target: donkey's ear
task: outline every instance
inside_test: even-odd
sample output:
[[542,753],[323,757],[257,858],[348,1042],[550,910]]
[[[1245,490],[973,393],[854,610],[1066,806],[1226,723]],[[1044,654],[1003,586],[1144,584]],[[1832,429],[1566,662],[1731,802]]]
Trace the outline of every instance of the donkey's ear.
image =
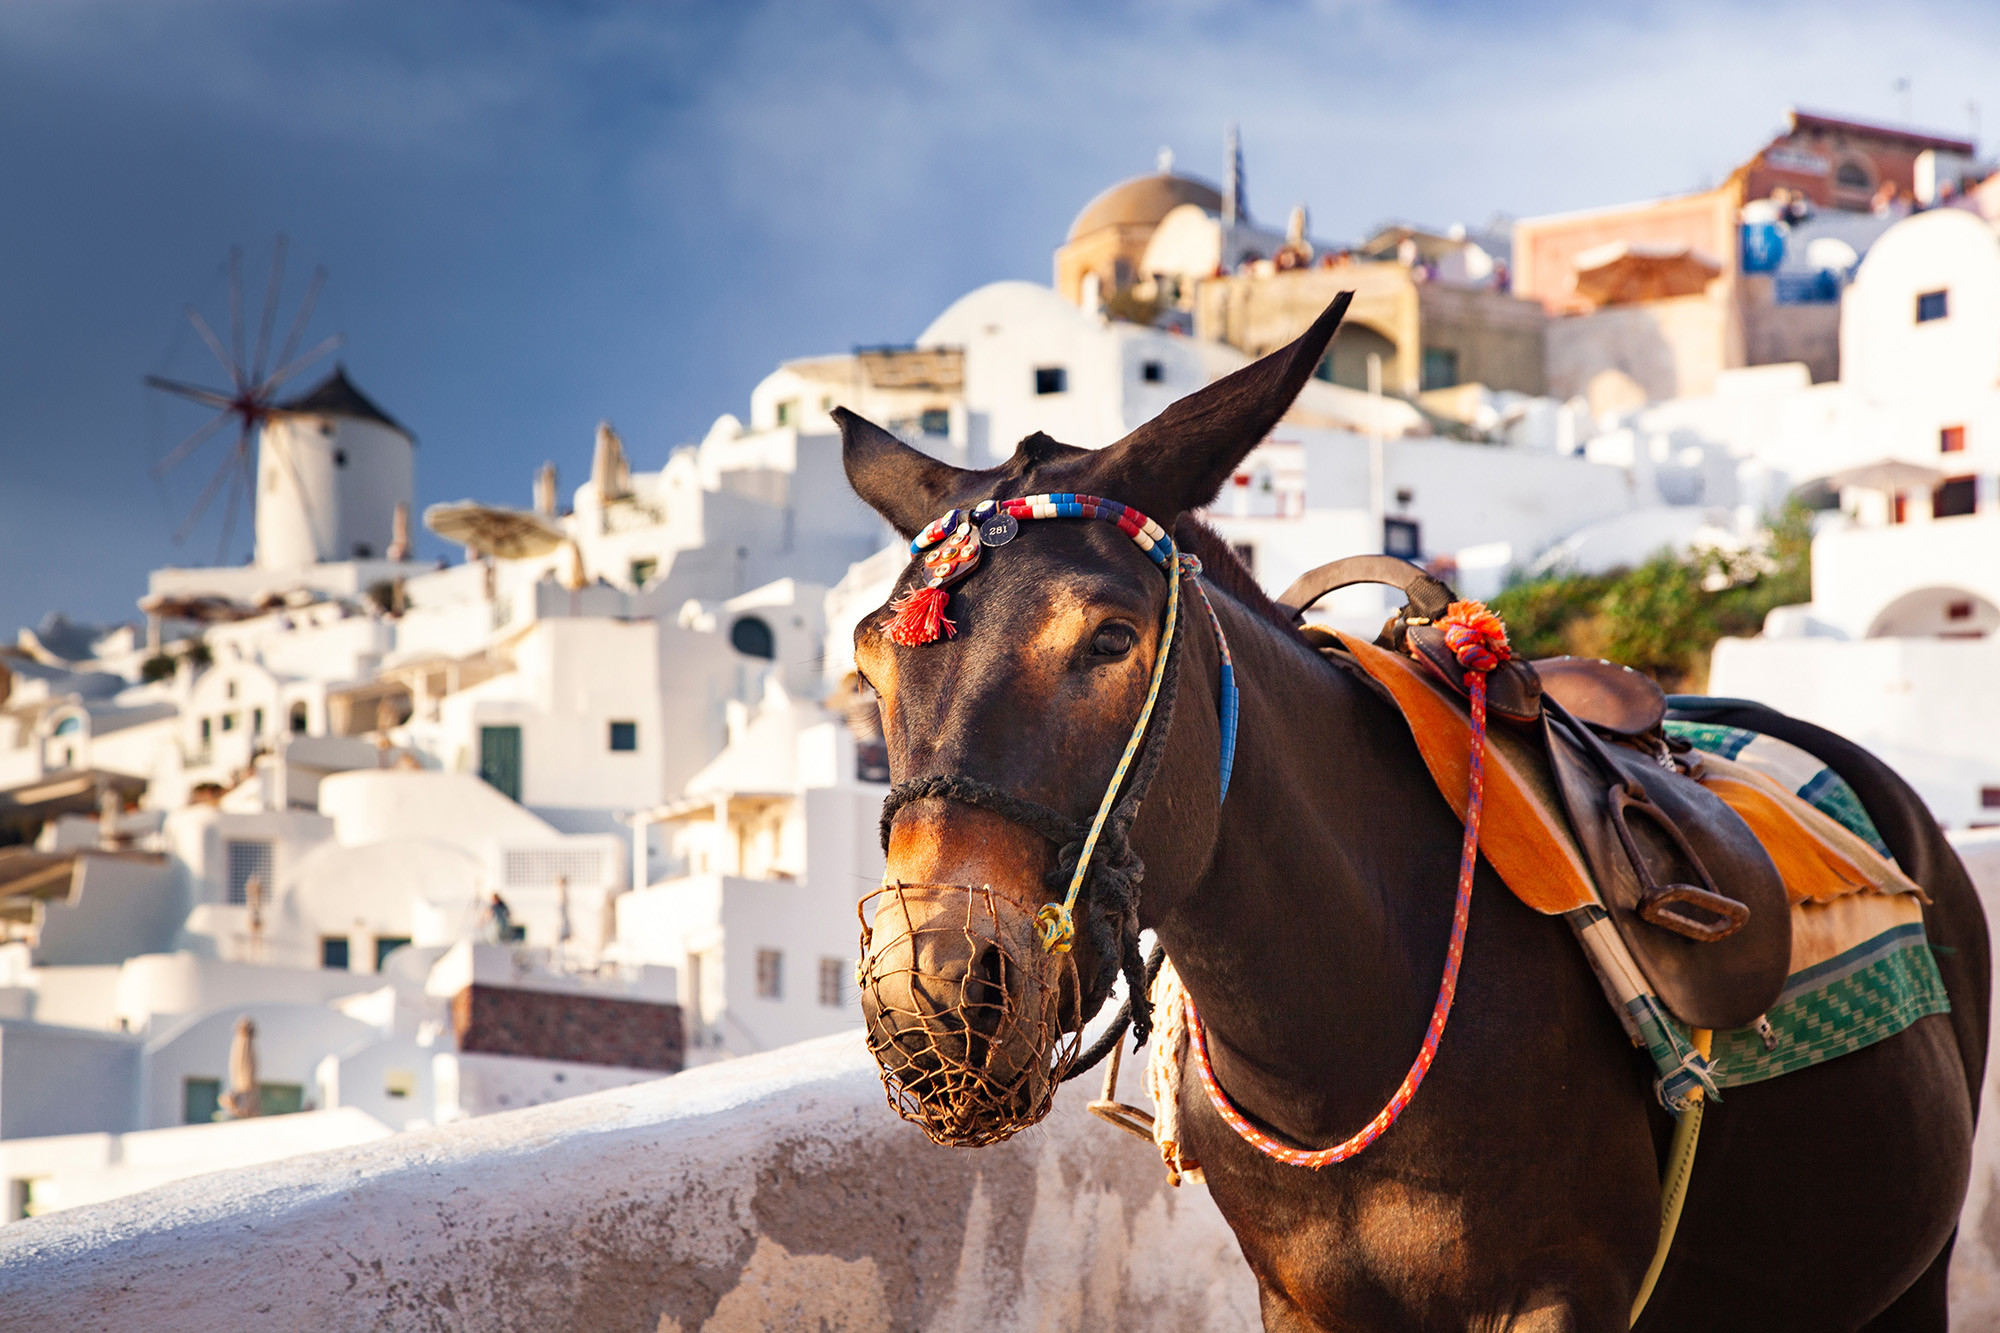
[[1088,464],[1096,492],[1131,504],[1167,526],[1177,514],[1210,504],[1237,465],[1279,422],[1320,362],[1352,298],[1352,291],[1340,293],[1304,334],[1289,345],[1181,399],[1117,443],[1100,451]]
[[858,496],[908,539],[949,507],[960,480],[970,474],[912,448],[882,428],[841,406],[830,413],[842,429],[843,461],[849,483]]

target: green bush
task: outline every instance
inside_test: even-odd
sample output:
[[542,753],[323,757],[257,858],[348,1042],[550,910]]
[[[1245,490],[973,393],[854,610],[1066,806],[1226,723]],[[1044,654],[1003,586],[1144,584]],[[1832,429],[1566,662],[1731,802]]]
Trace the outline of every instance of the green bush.
[[1558,574],[1512,582],[1491,604],[1507,625],[1511,641],[1524,657],[1542,657],[1566,653],[1607,658],[1645,672],[1671,692],[1705,689],[1710,651],[1721,637],[1755,635],[1772,607],[1806,602],[1810,597],[1811,511],[1793,503],[1770,521],[1770,540],[1757,552],[1696,551],[1682,556],[1663,551],[1634,568],[1598,575]]
[[159,653],[147,658],[141,666],[142,681],[149,683],[171,678],[177,669],[177,663],[175,658],[165,653]]

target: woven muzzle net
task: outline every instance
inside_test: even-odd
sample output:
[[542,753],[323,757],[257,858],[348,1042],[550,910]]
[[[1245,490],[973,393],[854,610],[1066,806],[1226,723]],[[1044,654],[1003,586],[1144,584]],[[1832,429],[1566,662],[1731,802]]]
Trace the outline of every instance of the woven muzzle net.
[[1078,979],[1072,954],[1043,951],[1027,910],[989,889],[947,885],[890,884],[860,900],[861,956],[858,974],[869,1048],[881,1067],[888,1104],[940,1146],[980,1146],[995,1143],[1042,1119],[1078,1050]]

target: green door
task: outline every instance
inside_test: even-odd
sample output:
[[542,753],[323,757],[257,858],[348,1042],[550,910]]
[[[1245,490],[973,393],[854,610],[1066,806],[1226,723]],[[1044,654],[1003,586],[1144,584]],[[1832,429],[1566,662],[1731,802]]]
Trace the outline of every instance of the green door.
[[512,800],[519,801],[521,789],[521,730],[518,725],[482,726],[480,730],[480,777]]

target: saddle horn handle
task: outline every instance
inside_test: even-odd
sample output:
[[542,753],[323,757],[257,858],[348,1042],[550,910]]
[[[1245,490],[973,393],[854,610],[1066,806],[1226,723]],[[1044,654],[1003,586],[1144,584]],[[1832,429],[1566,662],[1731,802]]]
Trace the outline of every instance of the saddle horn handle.
[[1318,567],[1299,577],[1276,601],[1291,612],[1295,622],[1302,621],[1306,611],[1331,592],[1361,583],[1383,584],[1403,592],[1408,602],[1407,615],[1427,621],[1443,616],[1457,596],[1449,586],[1406,559],[1386,555],[1372,554],[1347,557]]

